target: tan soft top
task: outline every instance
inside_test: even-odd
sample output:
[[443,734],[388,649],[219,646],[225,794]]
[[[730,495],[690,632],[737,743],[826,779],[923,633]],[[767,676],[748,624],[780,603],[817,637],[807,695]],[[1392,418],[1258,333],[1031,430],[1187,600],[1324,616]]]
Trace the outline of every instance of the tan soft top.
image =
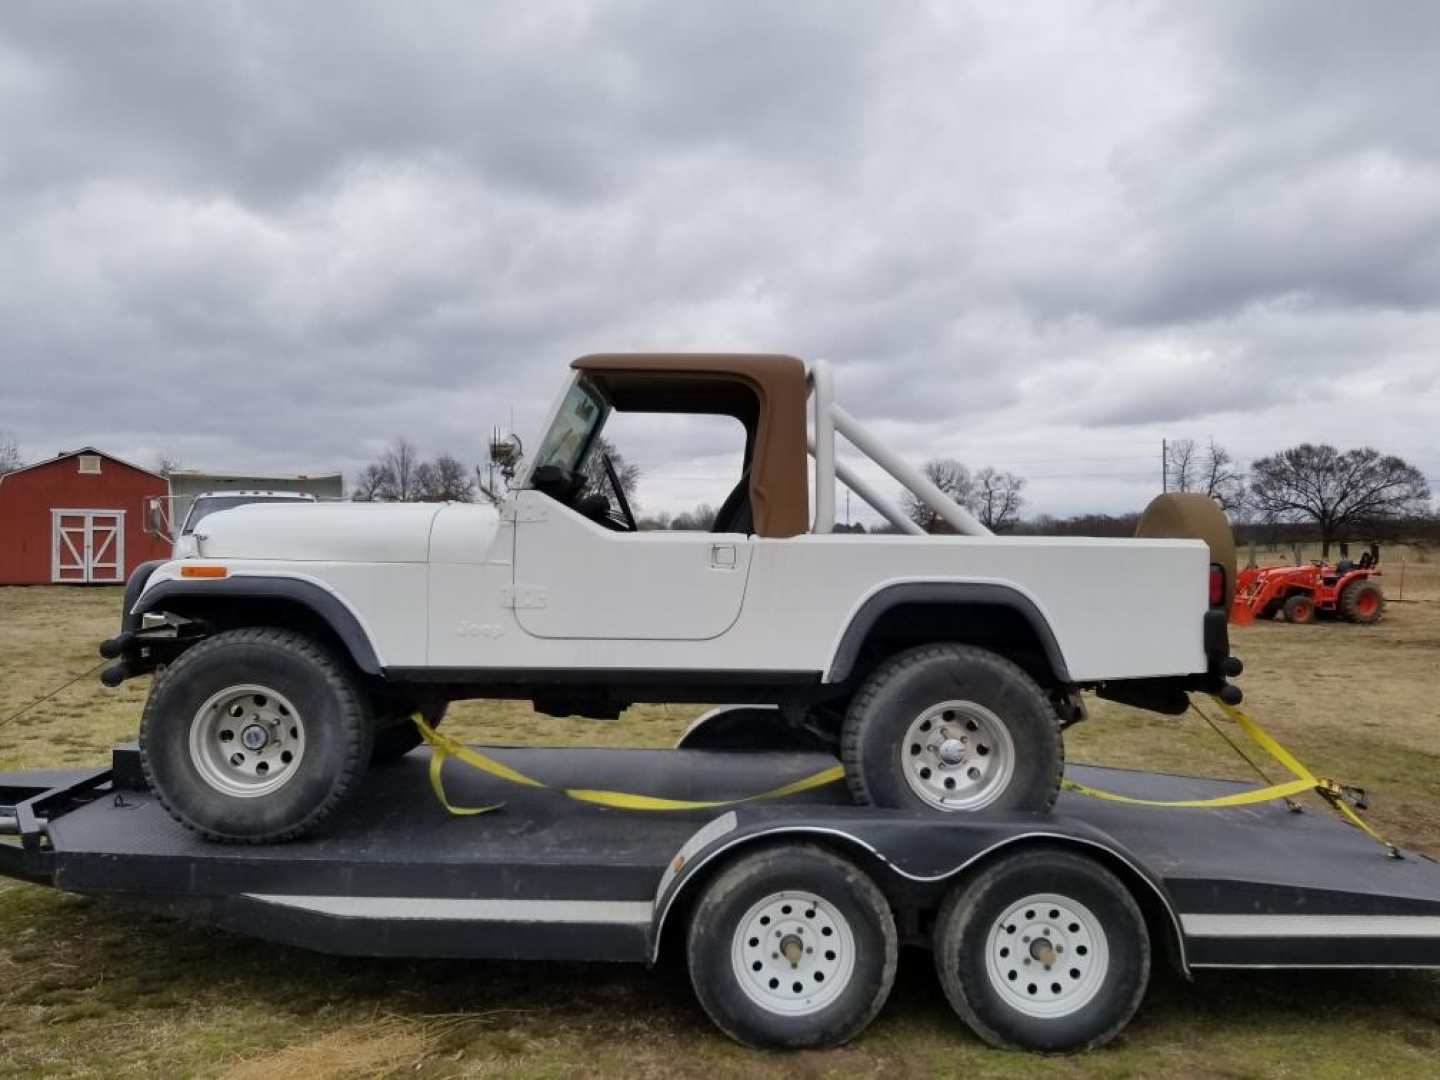
[[806,431],[807,380],[803,362],[792,356],[763,354],[591,354],[574,360],[571,367],[586,373],[619,411],[701,413],[734,416],[746,426],[750,500],[756,534],[767,537],[788,537],[807,532],[809,520]]

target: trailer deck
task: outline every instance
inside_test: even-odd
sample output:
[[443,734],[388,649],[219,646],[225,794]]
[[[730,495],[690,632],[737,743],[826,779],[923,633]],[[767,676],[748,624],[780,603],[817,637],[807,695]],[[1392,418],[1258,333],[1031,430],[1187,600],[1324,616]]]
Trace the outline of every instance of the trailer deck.
[[[814,838],[865,865],[894,907],[902,936],[916,941],[950,885],[996,852],[1043,840],[1095,853],[1122,872],[1150,916],[1170,933],[1173,956],[1184,970],[1208,967],[1440,967],[1440,864],[1419,853],[1392,860],[1373,841],[1319,809],[1295,814],[1279,803],[1213,810],[1137,808],[1066,793],[1049,814],[939,816],[851,806],[837,783],[774,802],[678,813],[639,813],[577,803],[556,790],[517,787],[451,762],[444,775],[451,801],[466,806],[504,801],[503,810],[475,817],[452,817],[430,793],[425,749],[369,774],[362,789],[320,836],[280,846],[230,846],[206,842],[177,824],[144,786],[134,747],[118,747],[110,768],[0,773],[0,828],[18,835],[0,843],[0,873],[81,894],[114,897],[276,942],[344,954],[653,961],[670,922],[710,863],[767,837]],[[605,787],[683,799],[735,799],[823,768],[833,760],[814,753],[527,748],[487,748],[487,753],[553,786]],[[1087,785],[1151,800],[1203,798],[1246,789],[1250,784],[1074,765],[1069,775]]]

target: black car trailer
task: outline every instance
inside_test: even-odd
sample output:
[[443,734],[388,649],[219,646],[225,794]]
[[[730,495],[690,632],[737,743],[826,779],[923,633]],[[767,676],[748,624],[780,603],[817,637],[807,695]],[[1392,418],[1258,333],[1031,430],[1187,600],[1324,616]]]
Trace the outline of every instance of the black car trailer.
[[[1295,814],[1279,802],[1212,810],[1136,808],[1065,793],[1051,813],[939,815],[850,806],[842,783],[781,800],[678,813],[641,813],[575,802],[556,790],[515,786],[452,762],[443,773],[456,804],[506,803],[483,817],[452,817],[429,790],[425,747],[373,772],[321,835],[285,845],[247,847],[207,843],[178,825],[145,787],[133,747],[119,747],[107,769],[18,772],[0,776],[0,873],[75,893],[111,897],[279,943],[345,955],[655,961],[663,948],[684,951],[697,995],[718,1026],[737,1040],[760,1046],[827,1046],[857,1035],[882,1008],[893,980],[899,943],[931,946],[944,990],[959,1016],[982,1038],[1001,1046],[1053,1051],[1099,1045],[1123,1028],[1144,996],[1154,951],[1180,968],[1440,967],[1440,865],[1420,854],[1392,860],[1373,840],[1322,811]],[[833,765],[833,759],[814,752],[512,748],[486,752],[553,787],[604,787],[683,799],[730,800]],[[1247,789],[1241,783],[1072,765],[1069,776],[1086,785],[1155,800],[1206,798]]]

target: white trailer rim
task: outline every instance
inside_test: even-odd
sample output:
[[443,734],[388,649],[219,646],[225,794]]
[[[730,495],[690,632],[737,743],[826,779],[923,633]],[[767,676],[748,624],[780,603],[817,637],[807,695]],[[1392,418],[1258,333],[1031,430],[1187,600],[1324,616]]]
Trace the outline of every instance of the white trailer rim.
[[998,799],[1013,779],[1016,757],[1015,743],[1006,724],[991,710],[971,701],[951,700],[928,707],[911,722],[899,747],[900,768],[912,792],[928,805],[944,811],[975,811]]
[[812,892],[788,889],[762,898],[738,921],[732,943],[732,965],[737,982],[748,999],[771,1014],[801,1017],[821,1011],[839,997],[850,983],[855,969],[855,938],[848,921],[834,905]]
[[992,926],[986,941],[986,973],[995,992],[1005,1003],[1027,1017],[1049,1019],[1070,1016],[1092,1002],[1104,983],[1109,967],[1108,940],[1101,922],[1084,904],[1059,894],[1032,894],[1010,905]]
[[191,760],[199,775],[212,789],[232,797],[251,798],[269,795],[285,785],[297,772],[305,751],[305,730],[302,716],[289,700],[271,688],[257,684],[242,684],[224,688],[207,699],[192,718],[188,741]]

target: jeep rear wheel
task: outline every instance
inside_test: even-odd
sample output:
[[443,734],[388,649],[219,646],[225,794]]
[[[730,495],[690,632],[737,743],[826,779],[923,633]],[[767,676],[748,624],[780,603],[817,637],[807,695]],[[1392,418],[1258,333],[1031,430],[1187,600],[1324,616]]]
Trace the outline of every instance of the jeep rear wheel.
[[316,641],[294,632],[267,628],[249,628],[218,633],[186,651],[154,684],[142,716],[139,738],[142,765],[150,786],[175,819],[213,840],[254,843],[289,840],[311,830],[327,817],[351,789],[369,760],[373,735],[369,707],[350,669]]
[[1064,753],[1060,723],[1053,705],[1035,681],[1011,661],[985,650],[955,643],[921,646],[895,656],[874,671],[854,697],[844,723],[841,756],[852,797],[857,804],[956,812],[989,808],[1046,810],[1055,802],[1063,775]]

